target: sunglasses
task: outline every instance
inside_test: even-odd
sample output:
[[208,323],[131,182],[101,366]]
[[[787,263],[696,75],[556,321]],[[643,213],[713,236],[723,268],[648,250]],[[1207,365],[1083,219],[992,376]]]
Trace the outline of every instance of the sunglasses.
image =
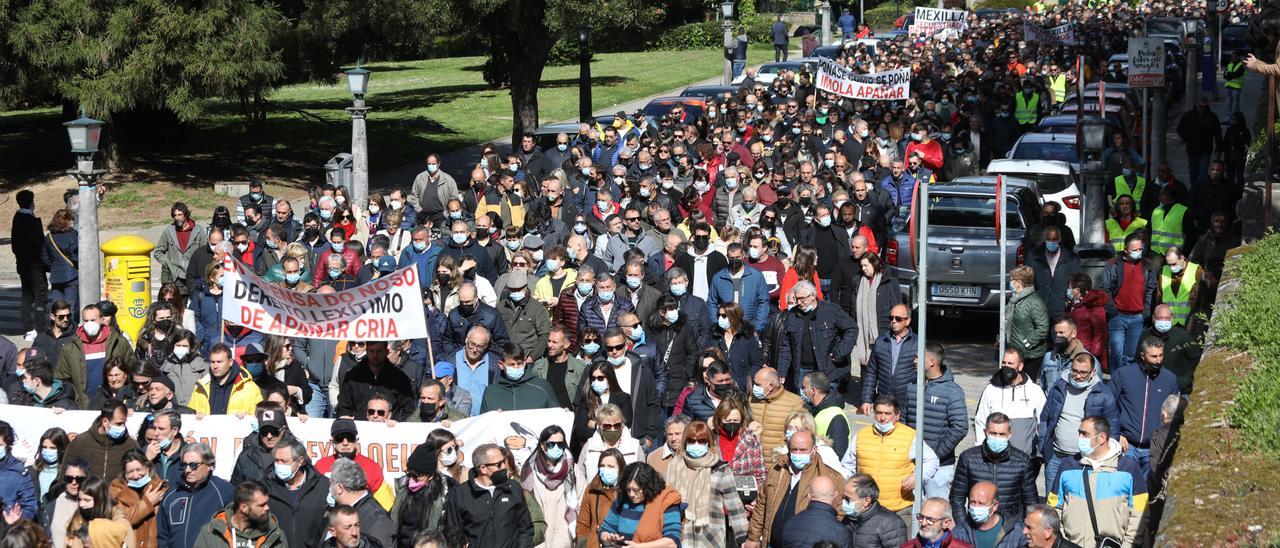
[[79,484],[86,480],[88,476],[80,476],[64,475],[64,481],[69,484]]
[[378,417],[387,416],[389,412],[388,410],[374,409],[367,409],[367,416],[373,416]]
[[183,468],[187,470],[196,470],[205,463],[201,461],[196,461],[194,462],[182,462]]
[[260,427],[259,432],[260,436],[265,437],[270,437],[274,438],[280,436],[281,430],[277,428],[271,427]]
[[893,322],[904,322],[910,319],[908,318],[910,317],[891,316],[890,315],[890,320]]
[[686,444],[709,444],[711,440],[707,439],[689,439]]
[[606,346],[606,350],[613,351],[622,350],[626,348],[626,344],[624,343],[625,344],[615,345],[610,345]]
[[600,375],[594,375],[590,378],[595,381],[607,381],[607,377]]
[[356,441],[356,434],[344,433],[343,434],[339,434],[333,437],[333,440],[337,443],[348,443]]
[[601,430],[610,431],[618,431],[622,429],[623,425],[620,421],[619,423],[601,423],[600,428]]

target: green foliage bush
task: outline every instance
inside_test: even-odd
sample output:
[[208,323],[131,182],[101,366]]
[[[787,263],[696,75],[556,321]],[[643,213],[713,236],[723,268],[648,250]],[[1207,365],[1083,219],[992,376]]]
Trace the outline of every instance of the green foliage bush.
[[[704,21],[706,22],[689,23],[672,28],[664,32],[651,42],[649,49],[654,50],[719,49],[723,42],[723,29],[721,21]],[[754,16],[743,20],[742,25],[746,30],[749,42],[753,44],[770,43],[771,39],[770,32],[771,20],[763,16]]]
[[1274,289],[1280,286],[1280,241],[1280,235],[1272,234],[1255,244],[1252,250],[1233,260],[1229,268],[1232,276],[1242,282],[1236,293],[1218,301],[1212,323],[1213,344],[1247,351],[1258,365],[1243,378],[1231,416],[1231,424],[1243,431],[1247,446],[1275,457],[1280,457],[1280,301]]
[[977,5],[978,8],[989,8],[993,9],[1014,8],[1025,8],[1035,2],[1035,0],[981,0]]

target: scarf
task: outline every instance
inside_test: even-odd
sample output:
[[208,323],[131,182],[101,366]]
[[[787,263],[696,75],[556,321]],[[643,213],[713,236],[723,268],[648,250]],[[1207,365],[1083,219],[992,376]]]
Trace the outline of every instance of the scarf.
[[711,474],[713,466],[721,461],[714,444],[703,457],[695,459],[682,451],[667,467],[665,478],[670,488],[683,495],[686,505],[685,516],[691,526],[704,528],[712,525],[711,506],[710,497],[713,486],[711,482]]
[[535,455],[526,463],[521,472],[521,479],[522,487],[527,491],[532,492],[535,480],[541,483],[548,490],[553,491],[564,485],[563,497],[567,501],[565,516],[568,523],[576,523],[579,500],[578,485],[573,473],[574,468],[572,459],[567,453],[557,462],[553,464],[548,463],[540,448]]
[[881,283],[881,274],[877,273],[870,279],[863,277],[856,297],[855,312],[858,329],[853,356],[859,364],[866,365],[871,358],[873,345],[879,330],[876,314],[876,290]]

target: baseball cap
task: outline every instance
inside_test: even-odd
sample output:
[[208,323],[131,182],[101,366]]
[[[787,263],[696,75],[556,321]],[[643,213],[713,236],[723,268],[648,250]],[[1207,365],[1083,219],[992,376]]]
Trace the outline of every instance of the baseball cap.
[[337,419],[332,423],[331,430],[331,437],[335,437],[341,434],[358,434],[356,423],[350,419]]
[[283,412],[272,409],[266,409],[260,408],[256,410],[256,417],[258,421],[259,429],[267,427],[275,428],[279,430],[284,428],[286,424]]
[[451,362],[444,361],[436,362],[436,363],[433,369],[435,378],[448,377],[454,376],[456,374],[456,370],[454,366]]

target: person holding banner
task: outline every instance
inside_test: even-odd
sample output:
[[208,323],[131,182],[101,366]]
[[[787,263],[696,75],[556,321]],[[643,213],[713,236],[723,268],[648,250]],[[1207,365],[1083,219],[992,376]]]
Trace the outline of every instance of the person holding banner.
[[180,481],[172,481],[159,507],[157,522],[157,545],[161,548],[172,548],[193,546],[201,531],[211,518],[232,500],[233,488],[226,480],[213,475],[215,463],[213,450],[205,443],[194,443],[185,446],[180,453]]
[[498,445],[484,443],[473,452],[472,461],[475,465],[473,478],[449,492],[446,500],[444,514],[445,530],[460,542],[471,546],[500,548],[515,547],[532,547],[534,534],[532,521],[520,482],[510,478],[506,468],[506,461]]
[[248,372],[234,362],[231,348],[220,343],[213,346],[209,353],[209,372],[197,382],[188,406],[199,415],[220,415],[227,414],[243,416],[254,413],[257,403],[262,400],[261,390],[254,382]]
[[480,413],[496,410],[503,411],[515,411],[527,409],[538,409],[558,406],[551,387],[546,380],[527,372],[527,357],[522,349],[511,343],[503,346],[499,367],[502,375],[485,388],[480,408]]

